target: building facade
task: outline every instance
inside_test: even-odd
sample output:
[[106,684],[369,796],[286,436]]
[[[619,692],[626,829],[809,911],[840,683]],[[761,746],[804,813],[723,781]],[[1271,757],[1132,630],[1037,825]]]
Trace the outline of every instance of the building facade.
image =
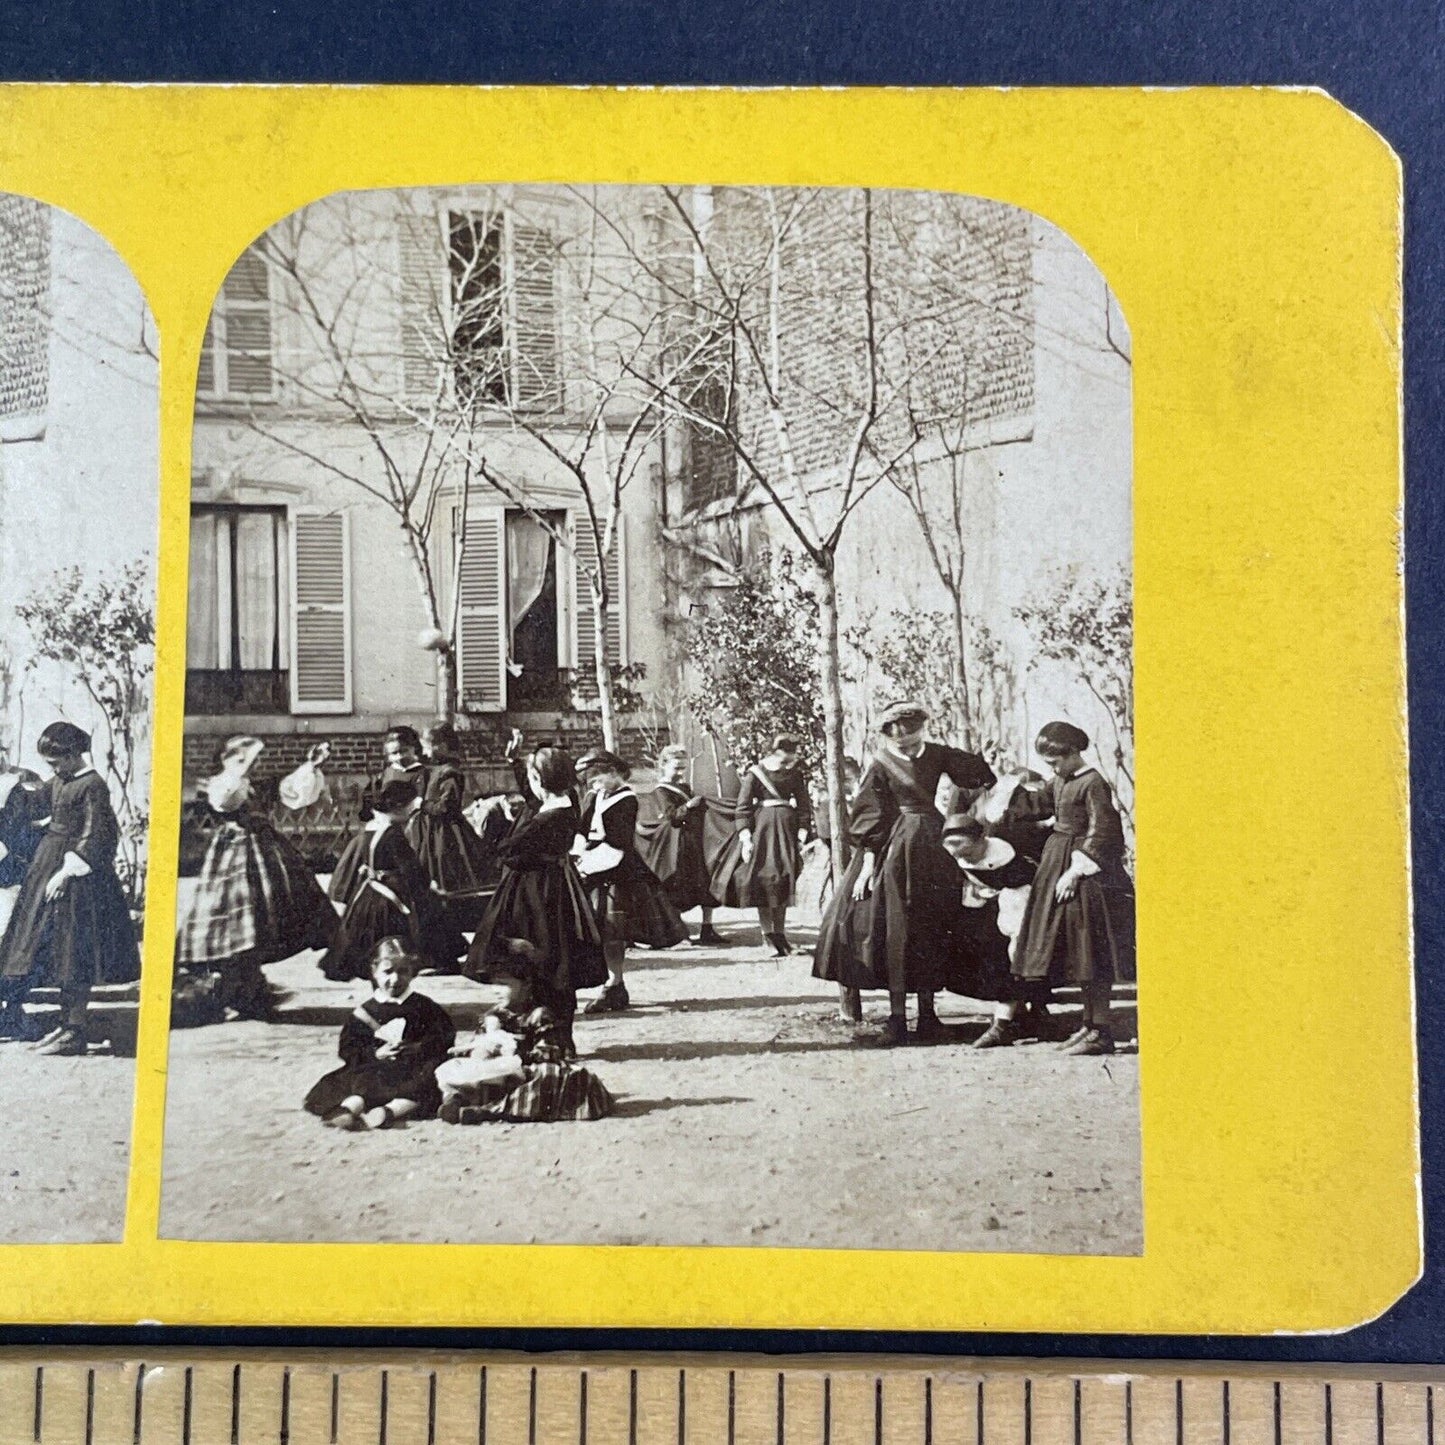
[[[619,692],[636,694],[662,665],[657,507],[666,448],[659,428],[637,428],[637,406],[616,374],[602,383],[588,356],[620,354],[631,324],[580,291],[610,259],[585,233],[589,207],[567,194],[476,187],[331,197],[280,223],[237,261],[217,301],[198,377],[194,441],[187,702],[187,772],[208,767],[218,739],[240,730],[267,736],[273,766],[299,759],[315,738],[329,739],[338,771],[375,766],[378,736],[392,724],[421,725],[443,711],[438,632],[454,645],[459,721],[473,756],[496,758],[508,729],[591,737],[599,728],[592,666],[595,613],[588,584],[602,542],[611,603],[604,630]],[[637,207],[622,207],[621,224],[637,224]]]
[[[69,666],[37,658],[34,639],[13,613],[16,606],[74,566],[87,582],[118,576],[126,567],[141,567],[149,580],[158,537],[158,340],[145,298],[127,266],[105,241],[70,215],[27,198],[0,194],[0,568],[8,614],[0,633],[0,752],[27,767],[41,767],[32,747],[39,728],[61,716],[101,736],[105,729],[95,705]],[[134,720],[139,731],[135,805],[144,812],[149,776],[149,705]]]
[[[784,476],[823,513],[840,487],[852,405],[866,389],[868,367],[858,362],[858,294],[873,286],[884,406],[869,441],[874,474],[900,456],[908,461],[861,487],[837,551],[850,749],[866,747],[881,679],[870,675],[869,640],[906,626],[938,627],[937,648],[961,653],[975,742],[1022,760],[1039,722],[1069,716],[1109,743],[1115,723],[1077,666],[1044,657],[1025,617],[1075,588],[1131,586],[1131,367],[1128,329],[1104,278],[1070,240],[1042,220],[997,202],[897,193],[745,191],[462,187],[332,196],[279,223],[238,260],[217,301],[198,378],[194,441],[186,771],[202,773],[223,736],[243,730],[268,737],[270,768],[292,766],[317,737],[329,739],[339,772],[373,768],[384,728],[436,717],[447,686],[436,644],[454,649],[459,718],[481,787],[505,782],[494,763],[508,730],[591,741],[600,731],[590,665],[596,620],[588,589],[601,537],[613,606],[605,621],[607,655],[628,706],[622,729],[634,755],[671,733],[692,737],[682,639],[690,613],[764,551],[796,543],[753,471]],[[756,372],[716,358],[737,346],[737,317],[767,331],[755,306],[775,305],[773,411]],[[680,353],[698,361],[690,388],[670,368]],[[785,457],[774,426],[779,406],[790,413]]]

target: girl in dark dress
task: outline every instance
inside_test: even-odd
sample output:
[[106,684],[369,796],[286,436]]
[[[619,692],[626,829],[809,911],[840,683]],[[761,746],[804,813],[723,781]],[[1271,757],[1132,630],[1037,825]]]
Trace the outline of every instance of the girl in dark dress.
[[636,836],[639,800],[626,781],[629,769],[622,759],[605,750],[594,750],[579,761],[578,768],[588,792],[582,804],[579,839],[573,850],[603,935],[609,979],[601,995],[586,1006],[587,1015],[623,1011],[631,1005],[625,983],[625,954],[629,942],[665,949],[687,939],[687,929],[656,876],[638,854]]
[[463,808],[467,780],[460,766],[460,741],[454,728],[442,722],[425,729],[423,740],[427,761],[420,805],[407,824],[408,837],[436,892],[446,899],[464,900],[476,897],[489,882],[494,871],[487,845],[467,820]]
[[372,801],[373,816],[367,827],[367,852],[358,872],[358,885],[332,944],[319,963],[324,976],[333,980],[367,977],[371,952],[382,938],[401,936],[428,967],[454,973],[459,958],[466,950],[466,940],[447,917],[405,834],[405,823],[416,805],[416,792],[410,780],[400,778],[387,783]]
[[[965,871],[965,892],[997,890],[996,907],[998,927],[1007,940],[1007,956],[1010,973],[1022,919],[1044,844],[1052,828],[1052,786],[1033,770],[1015,769],[1002,774],[994,785],[975,801],[968,817],[980,824],[988,846],[999,840],[1012,849],[1013,860],[1002,867],[1001,876],[970,865],[975,845],[963,845],[945,833],[945,844]],[[1025,981],[1013,978],[1011,989],[999,995],[991,1025],[972,1045],[981,1049],[1009,1046],[1026,1038],[1055,1042],[1057,1035],[1049,1010],[1051,989],[1047,980]]]
[[55,1055],[84,1055],[88,1048],[86,1022],[89,994],[96,984],[134,982],[140,975],[140,957],[135,928],[115,866],[119,829],[106,782],[86,763],[91,737],[69,722],[50,724],[41,734],[36,749],[55,771],[42,804],[45,832],[37,845],[0,946],[0,1036],[25,1037],[27,1030],[22,1011],[23,1000],[34,987],[47,983],[60,989],[61,1025],[37,1044],[39,1052]]
[[1133,977],[1135,947],[1133,886],[1125,867],[1122,824],[1109,785],[1081,756],[1090,743],[1086,733],[1068,722],[1050,722],[1041,730],[1035,748],[1053,769],[1053,829],[1046,842],[1020,930],[1013,966],[1014,975],[1024,981],[1077,984],[1083,991],[1084,1008],[1081,1028],[1061,1045],[1064,1052],[1088,1057],[1115,1051],[1110,1022],[1110,993],[1116,976]]
[[712,881],[712,892],[725,906],[757,908],[763,937],[775,957],[786,957],[792,952],[786,936],[786,910],[792,905],[801,864],[801,844],[812,837],[812,808],[806,779],[798,764],[802,740],[793,734],[778,734],[768,755],[744,772],[735,809],[737,830],[718,858]]
[[[1017,898],[1026,896],[1037,867],[1000,836],[990,835],[974,815],[960,813],[945,819],[942,842],[960,869],[961,905],[948,951],[943,986],[950,992],[995,1003],[991,1026],[973,1044],[977,1049],[1012,1045],[1030,1031],[1021,1017],[1025,1004],[1033,1002],[1033,990],[1011,975],[1011,932],[1018,924]],[[1003,916],[1006,904],[1012,917]]]
[[22,884],[30,863],[44,835],[44,829],[39,824],[50,791],[37,775],[24,769],[9,774],[0,808],[0,889],[16,888]]
[[822,918],[812,973],[847,987],[888,990],[891,1014],[879,1042],[888,1047],[907,1042],[906,999],[909,992],[918,994],[917,1037],[924,1042],[942,1035],[932,996],[945,982],[944,963],[961,903],[956,864],[942,846],[942,816],[934,802],[943,776],[961,791],[991,786],[995,776],[980,756],[924,740],[925,710],[910,701],[889,707],[881,717],[882,744],[867,767],[850,810],[850,837],[857,850]]
[[[229,739],[222,750],[220,771],[201,786],[198,806],[205,811],[205,831],[209,840],[196,887],[182,908],[178,922],[175,965],[179,971],[219,975],[218,1002],[242,1018],[272,1018],[276,999],[261,968],[309,949],[325,949],[332,941],[338,922],[334,907],[299,851],[264,818],[251,812],[253,785],[251,772],[265,745],[256,737],[240,736]],[[307,763],[280,784],[281,800],[291,808],[304,807],[315,801],[323,784],[319,770],[327,755],[326,743],[311,748]]]
[[446,1059],[455,1039],[455,1028],[443,1007],[411,987],[422,962],[399,936],[380,939],[368,961],[374,988],[372,996],[354,1010],[342,1028],[337,1048],[344,1065],[321,1078],[308,1093],[303,1106],[329,1126],[350,1131],[384,1128],[409,1117],[427,1117],[435,1114],[441,1098],[434,1071]]
[[528,793],[538,801],[526,809],[498,851],[503,875],[469,950],[464,971],[480,981],[493,983],[520,979],[530,984],[530,1003],[551,1009],[563,1034],[566,1048],[571,1049],[577,990],[602,985],[607,977],[602,935],[587,893],[570,856],[578,832],[579,814],[571,793],[576,774],[569,755],[559,748],[542,748],[532,756],[526,770]]
[[360,800],[358,829],[341,854],[330,879],[329,892],[333,901],[344,906],[351,902],[357,891],[371,845],[368,827],[374,816],[375,800],[383,788],[395,781],[409,782],[415,797],[420,798],[426,783],[426,772],[422,759],[421,739],[413,728],[403,725],[389,729],[384,738],[384,768],[364,788]]
[[716,902],[711,891],[711,868],[705,849],[706,798],[693,792],[687,780],[689,753],[681,744],[664,748],[658,757],[659,783],[650,798],[649,816],[638,818],[636,847],[643,861],[653,870],[680,915],[698,907],[701,911],[701,928],[697,940],[700,945],[719,946],[725,942],[712,925],[712,915]]

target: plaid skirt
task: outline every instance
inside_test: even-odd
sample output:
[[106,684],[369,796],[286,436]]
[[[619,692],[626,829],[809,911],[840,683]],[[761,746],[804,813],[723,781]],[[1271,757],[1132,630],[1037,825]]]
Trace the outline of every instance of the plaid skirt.
[[308,949],[327,948],[338,927],[337,913],[298,850],[264,821],[249,818],[223,821],[211,837],[195,890],[183,908],[178,924],[176,963],[180,966],[220,966],[239,957],[255,963],[275,962]]
[[537,1122],[586,1121],[606,1117],[614,1109],[614,1100],[600,1080],[587,1069],[566,1063],[547,1063],[525,1066],[526,1080],[510,1087],[493,1085],[493,1097],[488,1099],[482,1094],[482,1101],[474,1106],[476,1121]]

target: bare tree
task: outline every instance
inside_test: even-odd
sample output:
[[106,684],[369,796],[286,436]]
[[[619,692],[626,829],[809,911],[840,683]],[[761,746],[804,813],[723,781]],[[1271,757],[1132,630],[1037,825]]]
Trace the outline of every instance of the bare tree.
[[[651,284],[632,262],[642,240],[615,204],[604,228],[597,204],[548,209],[532,217],[512,199],[504,210],[489,191],[440,216],[432,193],[397,192],[381,204],[373,197],[343,197],[300,212],[272,228],[253,249],[274,276],[273,303],[299,336],[300,345],[274,353],[279,386],[292,405],[250,404],[242,419],[254,433],[386,507],[396,520],[416,583],[425,627],[437,653],[437,713],[449,717],[459,708],[458,641],[469,500],[487,493],[534,518],[574,567],[591,620],[592,656],[576,660],[593,678],[606,745],[617,746],[617,707],[607,636],[619,603],[607,565],[618,545],[624,492],[646,471],[665,420],[653,371],[667,322]],[[359,451],[322,444],[292,413],[310,408],[343,416],[366,442]],[[437,522],[454,504],[457,520],[444,556]],[[532,350],[519,345],[520,317],[531,307]],[[572,526],[556,521],[559,501],[573,515]]]
[[[666,373],[659,373],[664,342],[670,330],[671,304],[636,261],[649,248],[653,223],[644,209],[607,199],[596,188],[572,193],[577,204],[532,229],[548,252],[531,262],[555,273],[562,311],[563,366],[539,387],[491,384],[477,388],[477,408],[525,444],[507,464],[488,454],[483,435],[474,430],[453,437],[450,443],[494,490],[545,528],[585,586],[592,620],[590,664],[605,746],[618,746],[614,670],[607,651],[610,619],[619,605],[606,562],[618,546],[625,492],[640,478],[654,480],[648,468],[657,459],[657,443],[669,418],[659,400],[667,391]],[[538,473],[538,461],[558,474],[576,506],[574,529],[558,525],[544,495],[526,479]],[[526,286],[525,259],[513,259],[513,286]],[[567,414],[568,426],[555,425],[558,412]]]
[[819,610],[826,777],[835,870],[846,865],[848,849],[843,786],[844,724],[836,569],[844,531],[866,497],[906,465],[922,438],[907,422],[907,396],[913,379],[932,357],[908,355],[900,343],[903,323],[880,273],[873,193],[767,189],[712,192],[663,188],[666,225],[660,244],[650,255],[631,247],[632,257],[653,285],[671,328],[666,371],[646,376],[667,413],[726,445],[735,458],[743,490],[775,513],[792,545],[806,557]]
[[[427,637],[436,652],[437,716],[450,718],[459,706],[456,654],[456,586],[466,542],[464,521],[448,557],[438,556],[434,538],[444,498],[460,495],[462,519],[476,472],[467,463],[474,449],[457,443],[480,423],[478,412],[454,386],[458,345],[467,335],[449,306],[446,272],[420,278],[426,295],[412,300],[424,319],[398,327],[396,230],[401,217],[431,222],[411,195],[398,192],[394,206],[379,206],[372,198],[345,197],[296,212],[266,232],[237,267],[260,261],[270,273],[269,294],[282,345],[267,337],[267,358],[281,406],[258,400],[245,404],[240,419],[256,436],[381,504],[394,516],[417,588]],[[296,423],[297,412],[339,416],[355,427],[365,444],[359,451],[316,443],[314,429]]]

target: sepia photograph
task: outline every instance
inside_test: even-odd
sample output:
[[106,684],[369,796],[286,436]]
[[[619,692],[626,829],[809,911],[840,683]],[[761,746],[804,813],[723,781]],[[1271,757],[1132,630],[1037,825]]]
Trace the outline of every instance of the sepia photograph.
[[[190,520],[183,799],[161,1207],[163,1237],[220,1241],[626,1244],[1133,1255],[1143,1252],[1135,937],[1131,339],[1108,278],[1047,219],[981,196],[895,190],[719,187],[468,186],[333,194],[281,219],[238,256],[215,300],[196,377]],[[83,608],[45,568],[3,685],[19,797],[86,785],[122,843],[112,869],[133,911],[141,866],[126,828],[143,812],[143,728],[99,686],[106,737],[28,680],[31,654],[77,666],[50,619],[67,608],[109,638],[121,596],[150,603],[141,562],[116,581]],[[81,967],[37,912],[101,879],[42,866],[44,842],[23,879],[1,962],[7,1014],[91,1055],[125,1003],[120,952]],[[87,542],[82,506],[38,526],[6,516],[6,546],[69,559]],[[25,456],[19,440],[0,449],[0,486]],[[44,987],[28,938],[50,939]],[[106,929],[110,914],[89,912],[69,930]]]
[[24,196],[0,193],[0,565],[6,604],[0,626],[0,1092],[9,1116],[0,1155],[0,1243],[119,1242],[123,1233],[132,1105],[149,799],[158,481],[158,346],[150,308],[128,268],[104,240],[68,214]]

